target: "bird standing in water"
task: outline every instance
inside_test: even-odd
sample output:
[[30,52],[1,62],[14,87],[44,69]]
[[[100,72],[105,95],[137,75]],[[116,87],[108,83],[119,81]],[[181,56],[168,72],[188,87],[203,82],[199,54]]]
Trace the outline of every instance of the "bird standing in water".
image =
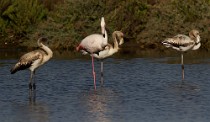
[[96,82],[94,67],[94,58],[92,54],[99,54],[100,51],[105,50],[103,49],[107,46],[108,42],[108,37],[107,33],[105,29],[105,21],[103,16],[101,19],[101,28],[102,34],[92,34],[84,38],[81,42],[76,48],[77,51],[81,51],[83,54],[87,54],[88,53],[92,55],[91,58],[92,56],[92,70],[94,81],[94,87],[96,91]]
[[[120,31],[114,31],[112,34],[113,44],[110,44],[108,43],[104,50],[100,51],[99,54],[91,54],[92,56],[96,58],[101,60],[101,86],[102,86],[104,81],[103,78],[103,59],[107,58],[118,52],[120,48],[119,49],[119,45],[122,45],[124,43],[124,39],[123,38],[124,34]],[[119,43],[118,41],[119,39]]]
[[31,73],[29,84],[29,87],[30,91],[35,91],[36,87],[35,81],[33,77],[34,77],[35,73],[35,70],[48,61],[52,58],[53,54],[53,53],[50,48],[43,44],[43,42],[49,41],[45,38],[41,37],[42,38],[39,38],[37,42],[39,49],[32,51],[23,55],[11,70],[10,69],[11,74],[13,74],[20,70],[30,69]]
[[189,50],[195,50],[199,49],[201,45],[200,40],[199,31],[197,30],[192,30],[189,32],[189,36],[183,35],[184,34],[179,34],[171,38],[168,38],[163,41],[162,44],[166,46],[166,47],[170,47],[181,52],[181,56],[182,72],[182,83],[184,80],[184,66],[183,57],[183,53]]

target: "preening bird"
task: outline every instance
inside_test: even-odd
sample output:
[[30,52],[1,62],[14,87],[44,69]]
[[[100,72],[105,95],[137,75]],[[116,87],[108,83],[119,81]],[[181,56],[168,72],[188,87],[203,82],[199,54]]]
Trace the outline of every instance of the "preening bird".
[[35,70],[42,65],[51,59],[53,55],[53,53],[50,48],[43,44],[43,42],[49,41],[45,38],[41,37],[42,38],[39,38],[37,42],[39,49],[32,51],[23,55],[15,65],[15,66],[11,68],[10,72],[12,73],[10,74],[13,74],[20,70],[22,70],[29,69],[31,72],[30,80],[29,85],[29,89],[32,90],[32,87],[34,91],[36,88],[35,82],[33,78],[35,74]]
[[[103,16],[101,19],[101,28],[102,34],[92,34],[84,38],[81,42],[76,48],[77,51],[81,51],[84,54],[88,54],[86,53],[93,54],[99,54],[100,51],[105,50],[103,49],[107,46],[108,42],[108,37],[107,33],[105,29],[105,21]],[[92,54],[91,58],[92,56],[92,70],[94,81],[94,88],[96,89],[95,75],[94,66],[94,58]]]
[[123,38],[124,34],[120,31],[114,31],[112,34],[113,44],[110,44],[108,43],[104,50],[101,51],[97,54],[92,54],[90,55],[96,58],[101,60],[101,85],[103,85],[103,59],[107,58],[118,52],[120,48],[119,49],[119,45],[122,45],[124,43],[124,39]]
[[179,34],[171,38],[168,38],[163,41],[162,44],[166,46],[166,47],[170,47],[181,52],[181,56],[182,72],[182,81],[184,81],[184,69],[183,56],[183,52],[185,52],[189,50],[195,50],[199,49],[201,45],[200,40],[199,31],[197,30],[192,30],[189,32],[189,36],[183,35],[184,34]]

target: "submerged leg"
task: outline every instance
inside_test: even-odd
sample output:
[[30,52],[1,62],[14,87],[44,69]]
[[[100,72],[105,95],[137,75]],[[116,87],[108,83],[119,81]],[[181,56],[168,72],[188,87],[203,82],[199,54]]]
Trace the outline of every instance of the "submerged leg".
[[36,100],[36,90],[34,90],[33,93],[33,101],[35,104]]
[[35,71],[31,71],[31,75],[29,85],[29,101],[31,101],[35,102],[36,96],[36,88],[34,76],[35,76]]
[[181,59],[182,71],[182,82],[184,82],[184,68],[183,57],[183,53],[181,53]]
[[104,82],[103,79],[103,60],[101,60],[101,85],[102,87]]
[[33,71],[33,82],[32,86],[34,91],[36,90],[36,86],[35,77],[35,71]]
[[29,84],[29,90],[32,90],[33,85],[32,87],[33,79],[33,74],[34,74],[32,70],[31,73]]
[[32,82],[33,78],[33,71],[31,71],[31,74],[29,84],[29,99],[33,98],[32,97],[32,88],[33,88],[32,84],[33,80]]
[[94,88],[96,91],[96,81],[94,80],[96,80],[95,76],[94,65],[94,57],[92,55],[92,70],[94,81]]

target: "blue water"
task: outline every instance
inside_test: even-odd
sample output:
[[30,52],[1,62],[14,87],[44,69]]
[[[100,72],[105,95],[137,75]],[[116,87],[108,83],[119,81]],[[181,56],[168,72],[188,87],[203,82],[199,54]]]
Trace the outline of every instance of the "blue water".
[[180,57],[176,55],[173,57],[161,57],[155,58],[149,57],[117,58],[111,58],[104,60],[104,86],[100,88],[100,62],[95,60],[96,77],[98,90],[94,91],[90,58],[61,59],[54,58],[37,70],[35,78],[37,84],[36,101],[29,101],[28,96],[28,84],[30,73],[28,70],[20,71],[13,75],[9,73],[10,68],[17,62],[17,58],[9,59],[0,59],[0,121],[3,122],[208,122],[210,119],[209,115],[210,111],[210,61],[208,58],[202,59],[195,59],[186,61],[185,68],[185,84],[181,84],[181,67],[179,63]]

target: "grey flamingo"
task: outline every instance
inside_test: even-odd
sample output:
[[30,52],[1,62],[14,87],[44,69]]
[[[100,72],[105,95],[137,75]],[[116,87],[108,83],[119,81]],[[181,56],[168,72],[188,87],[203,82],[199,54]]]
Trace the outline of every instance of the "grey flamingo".
[[32,72],[31,73],[29,84],[29,88],[31,92],[33,87],[33,91],[34,90],[36,89],[36,85],[34,80],[33,78],[35,74],[35,70],[42,65],[52,58],[53,54],[53,53],[50,48],[42,43],[47,41],[47,39],[42,37],[38,39],[37,43],[39,47],[39,49],[32,51],[23,55],[11,70],[10,69],[11,74],[13,74],[20,70],[23,70],[28,69]]
[[[123,40],[124,34],[120,31],[114,31],[112,34],[113,44],[110,44],[108,43],[104,50],[100,51],[99,54],[91,54],[92,56],[96,58],[101,60],[101,84],[102,86],[104,81],[103,80],[103,59],[107,58],[118,52],[120,48],[119,49],[119,45],[122,45],[124,42],[124,38]],[[118,42],[119,39],[119,44]]]
[[183,56],[183,52],[190,50],[195,50],[199,49],[201,45],[200,40],[199,31],[197,30],[192,30],[189,32],[189,36],[184,35],[180,34],[177,35],[171,38],[169,38],[165,39],[162,43],[167,47],[172,47],[172,48],[181,52],[181,56],[182,72],[182,81],[184,81],[184,69]]
[[[104,50],[105,46],[107,46],[108,41],[108,37],[107,33],[105,29],[105,21],[103,16],[101,19],[101,28],[102,34],[92,34],[83,39],[81,42],[76,48],[77,51],[81,51],[84,54],[88,54],[86,53],[93,54],[99,54],[100,51]],[[92,56],[92,70],[94,81],[94,87],[96,91],[95,71],[94,70],[94,57],[92,54],[91,58]]]

